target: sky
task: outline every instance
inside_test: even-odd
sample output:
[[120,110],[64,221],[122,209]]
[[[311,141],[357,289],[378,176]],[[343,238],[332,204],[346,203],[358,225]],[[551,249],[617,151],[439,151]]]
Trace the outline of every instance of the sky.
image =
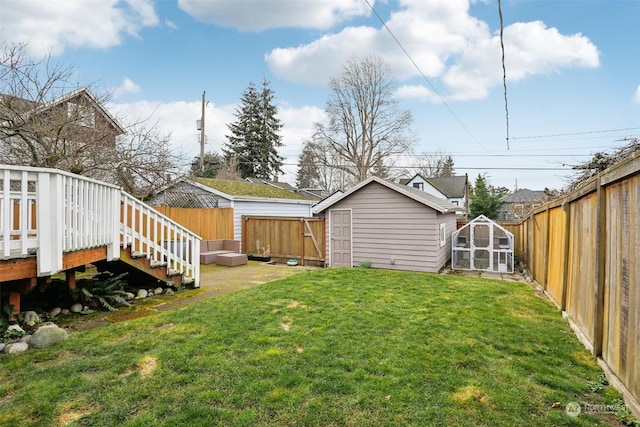
[[295,185],[296,162],[315,122],[323,121],[329,80],[340,75],[347,60],[372,53],[381,57],[389,67],[400,109],[412,112],[413,152],[395,158],[397,166],[414,166],[417,154],[448,154],[454,159],[456,174],[486,175],[491,185],[538,190],[564,187],[572,173],[571,166],[588,160],[595,152],[614,149],[626,143],[622,139],[640,137],[640,0],[505,0],[501,1],[508,122],[506,117],[500,42],[500,20],[497,0],[61,0],[0,0],[0,43],[25,43],[34,59],[50,54],[56,62],[73,69],[79,86],[89,86],[96,95],[113,94],[107,108],[114,116],[156,124],[160,133],[170,135],[171,149],[191,159],[201,152],[196,120],[200,118],[202,94],[206,92],[205,124],[206,150],[220,153],[241,96],[250,83],[270,82],[282,124],[284,173],[279,179]]

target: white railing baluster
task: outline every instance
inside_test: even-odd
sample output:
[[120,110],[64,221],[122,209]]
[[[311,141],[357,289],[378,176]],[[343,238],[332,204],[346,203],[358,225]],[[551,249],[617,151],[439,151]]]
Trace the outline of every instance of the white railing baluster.
[[[37,250],[37,276],[52,275],[62,270],[63,253],[103,246],[107,246],[107,260],[119,259],[121,247],[140,253],[155,264],[165,262],[167,271],[175,270],[192,279],[195,286],[199,286],[199,265],[200,237],[112,185],[53,169],[0,165],[0,177],[2,181],[0,188],[0,256],[5,259],[15,256],[25,257]],[[35,186],[35,190],[30,190],[30,185]],[[12,181],[16,188],[12,189]]]

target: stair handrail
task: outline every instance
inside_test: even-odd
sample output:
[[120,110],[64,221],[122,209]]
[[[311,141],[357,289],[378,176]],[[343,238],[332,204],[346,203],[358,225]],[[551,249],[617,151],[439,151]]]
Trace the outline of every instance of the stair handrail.
[[200,277],[200,247],[201,237],[133,196],[123,191],[121,195],[121,205],[120,238],[123,249],[131,248],[132,255],[140,257],[144,255],[152,264],[166,264],[167,273],[177,272],[192,280],[195,287],[199,287]]

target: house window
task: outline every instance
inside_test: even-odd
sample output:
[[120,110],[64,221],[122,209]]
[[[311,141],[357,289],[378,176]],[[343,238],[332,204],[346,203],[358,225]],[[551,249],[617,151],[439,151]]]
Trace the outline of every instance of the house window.
[[95,112],[93,108],[89,106],[84,106],[70,102],[67,104],[68,116],[69,118],[77,122],[79,125],[87,127],[95,127]]
[[419,189],[420,190],[424,190],[424,183],[420,182],[416,182],[418,183],[413,183],[413,188]]
[[451,203],[457,206],[459,205],[458,201],[456,200],[452,200]]
[[440,243],[440,247],[442,247],[446,245],[446,224],[442,223],[441,225],[440,223],[440,230],[439,235]]

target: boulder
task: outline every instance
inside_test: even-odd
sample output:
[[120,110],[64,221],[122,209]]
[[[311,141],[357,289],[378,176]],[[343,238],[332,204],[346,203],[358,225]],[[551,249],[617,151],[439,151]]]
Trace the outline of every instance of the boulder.
[[4,343],[0,343],[0,353],[4,351],[4,349],[6,346],[6,344]]
[[164,294],[167,295],[173,295],[174,293],[174,292],[171,288],[167,288],[164,290]]
[[19,339],[19,342],[23,342],[29,344],[31,339],[32,335],[25,335]]
[[62,309],[60,307],[56,307],[51,310],[50,310],[49,314],[51,317],[55,317],[61,314]]
[[136,296],[136,299],[143,299],[147,297],[148,295],[148,291],[144,289],[139,289]]
[[25,351],[29,348],[29,344],[22,342],[17,342],[6,345],[4,351],[5,354],[14,354],[21,353]]
[[7,331],[14,331],[18,333],[23,335],[26,333],[24,329],[22,329],[19,325],[16,324],[8,326]]
[[126,292],[126,296],[125,294],[124,298],[126,301],[130,301],[135,299],[135,294],[134,294],[130,292]]
[[156,289],[155,287],[154,294],[157,295],[161,295],[163,291],[163,288],[161,287],[157,287]]
[[65,308],[63,308],[60,313],[60,315],[66,316],[66,315],[70,314],[70,310]]
[[28,326],[30,327],[34,326],[38,323],[40,323],[40,319],[38,315],[35,311],[27,311],[23,313],[23,323]]
[[65,330],[54,324],[48,324],[38,328],[31,337],[29,344],[31,347],[38,348],[43,348],[67,339],[67,333]]
[[69,309],[72,313],[80,313],[83,309],[83,307],[81,303],[76,303],[72,305],[71,306]]

